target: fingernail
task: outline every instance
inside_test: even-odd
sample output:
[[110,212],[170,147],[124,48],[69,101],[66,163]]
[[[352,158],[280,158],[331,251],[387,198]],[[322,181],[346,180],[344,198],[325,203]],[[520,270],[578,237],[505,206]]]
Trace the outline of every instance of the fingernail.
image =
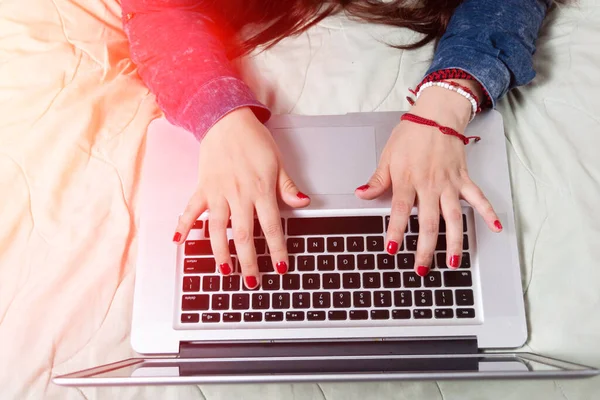
[[282,261],[276,264],[276,269],[277,273],[281,274],[285,274],[288,270],[288,267],[286,262]]
[[310,197],[305,194],[301,192],[298,192],[297,195],[298,198],[302,200],[306,199],[310,199],[308,198]]
[[180,241],[182,236],[181,233],[177,232],[176,231],[173,237],[173,242],[177,242],[176,243]]
[[371,187],[367,184],[360,186],[355,190],[361,191],[365,191],[369,189]]
[[396,253],[398,250],[398,243],[394,241],[389,241],[387,247],[387,252],[392,255]]
[[258,282],[256,277],[252,276],[246,276],[245,279],[245,283],[247,288],[249,289],[253,289],[257,287],[258,286]]
[[419,266],[416,271],[419,276],[423,277],[427,275],[429,271],[429,267],[423,266]]
[[495,225],[496,229],[501,230],[503,229],[503,227],[500,221],[498,220],[497,219],[494,223],[494,227]]
[[223,275],[227,275],[231,274],[231,268],[229,264],[228,263],[224,263],[219,266],[220,270]]
[[452,268],[458,268],[459,266],[460,256],[456,255],[452,255],[449,262],[449,266]]

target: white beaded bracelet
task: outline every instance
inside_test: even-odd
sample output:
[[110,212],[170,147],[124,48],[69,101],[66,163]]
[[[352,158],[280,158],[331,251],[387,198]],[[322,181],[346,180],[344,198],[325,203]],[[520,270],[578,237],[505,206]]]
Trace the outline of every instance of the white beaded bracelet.
[[426,82],[421,86],[416,94],[416,99],[418,99],[422,92],[427,88],[435,86],[450,90],[456,92],[464,97],[470,102],[472,107],[471,114],[469,122],[471,122],[475,117],[479,110],[479,106],[477,101],[473,94],[466,91],[461,88],[460,85],[453,85],[449,83],[445,82],[439,82]]

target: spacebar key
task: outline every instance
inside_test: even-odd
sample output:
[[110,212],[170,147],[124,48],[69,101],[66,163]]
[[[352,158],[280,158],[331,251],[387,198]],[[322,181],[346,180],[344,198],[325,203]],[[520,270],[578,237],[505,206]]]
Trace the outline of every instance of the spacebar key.
[[299,218],[288,218],[288,236],[313,235],[328,235],[351,234],[368,234],[383,233],[383,217],[379,216],[348,216],[344,217],[321,217]]

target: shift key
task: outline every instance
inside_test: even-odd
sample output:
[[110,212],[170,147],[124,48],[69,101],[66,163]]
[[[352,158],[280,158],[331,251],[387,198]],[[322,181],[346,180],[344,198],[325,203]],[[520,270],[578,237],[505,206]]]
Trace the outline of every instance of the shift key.
[[210,240],[195,240],[191,241],[185,241],[185,255],[212,255],[212,249],[210,244]]

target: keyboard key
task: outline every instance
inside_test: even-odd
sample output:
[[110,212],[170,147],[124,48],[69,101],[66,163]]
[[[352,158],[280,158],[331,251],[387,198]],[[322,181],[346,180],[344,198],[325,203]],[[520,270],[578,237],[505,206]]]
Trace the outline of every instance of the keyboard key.
[[308,238],[307,241],[307,251],[310,253],[323,253],[325,250],[325,243],[324,238],[316,238],[312,237],[314,238]]
[[296,270],[295,263],[296,265],[296,260],[294,256],[290,255],[288,255],[289,260],[288,271],[289,272],[293,272]]
[[469,242],[468,237],[467,235],[463,235],[463,250],[469,250]]
[[335,259],[333,255],[328,255],[324,256],[322,255],[317,257],[317,270],[320,271],[331,271],[335,270]]
[[193,313],[183,313],[181,316],[181,323],[198,323],[199,321],[199,314]]
[[261,322],[262,320],[262,313],[260,312],[245,312],[243,316],[244,316],[244,322]]
[[184,273],[189,274],[214,273],[216,272],[216,267],[214,258],[184,258]]
[[249,309],[250,303],[250,299],[249,294],[233,294],[232,297],[232,309],[235,310],[244,310]]
[[266,250],[266,243],[265,239],[254,239],[254,243],[257,256],[258,255],[265,254]]
[[370,314],[372,320],[380,320],[389,319],[389,310],[371,310]]
[[277,309],[289,309],[290,307],[290,294],[288,293],[273,293],[272,296],[272,308]]
[[347,315],[346,311],[329,311],[328,314],[328,319],[331,320],[345,320],[347,319]]
[[446,224],[444,219],[441,215],[439,221],[439,227],[438,231],[441,233],[446,233]]
[[358,273],[344,273],[342,277],[343,287],[345,289],[357,289],[361,287],[360,280],[360,274]]
[[231,255],[235,255],[237,254],[236,252],[237,250],[235,246],[235,243],[231,238],[228,242],[229,251]]
[[411,234],[412,233],[418,233],[419,231],[419,225],[418,216],[416,215],[411,215],[409,219],[409,225]]
[[183,279],[183,289],[182,287],[183,292],[198,292],[200,288],[200,277],[194,276],[185,276]]
[[337,266],[338,270],[354,270],[355,268],[355,259],[354,255],[350,254],[346,254],[342,255],[338,255],[337,258]]
[[223,279],[223,291],[239,291],[240,289],[240,281],[241,283],[240,275],[231,275],[229,276],[224,276]]
[[280,288],[280,281],[281,277],[278,275],[273,275],[269,274],[271,275],[263,275],[262,278],[262,289],[265,290],[279,290]]
[[366,288],[380,288],[381,286],[381,275],[378,273],[367,273],[363,274],[363,287]]
[[389,226],[390,218],[389,214],[388,216],[385,216],[385,229],[387,232],[387,230]]
[[404,271],[403,276],[404,287],[411,288],[416,288],[421,287],[421,280],[422,280],[420,276],[413,272],[405,272]]
[[370,254],[360,254],[358,255],[357,256],[357,266],[359,270],[374,270],[375,268],[375,259],[374,255]]
[[367,247],[367,251],[372,252],[380,252],[384,251],[384,237],[382,236],[370,236],[366,238]]
[[231,312],[233,313],[224,313],[223,316],[223,322],[240,322],[241,320],[241,314],[236,312]]
[[212,249],[209,240],[196,240],[194,241],[185,241],[185,247],[184,252],[186,256],[203,255],[212,255]]
[[371,307],[371,293],[367,291],[359,291],[353,293],[354,307],[361,308]]
[[293,293],[292,296],[292,307],[295,309],[301,309],[310,308],[310,294],[305,292],[301,292],[299,293]]
[[446,269],[448,268],[447,263],[447,253],[445,252],[438,252],[440,253],[436,253],[435,260],[435,264],[437,268],[442,269]]
[[428,275],[423,278],[425,288],[426,287],[440,287],[442,286],[441,277],[441,273],[437,271],[431,271]]
[[351,320],[367,320],[369,315],[367,310],[351,310],[349,314]]
[[364,250],[364,241],[363,237],[348,237],[347,240],[347,251],[350,252],[363,252]]
[[304,238],[288,238],[287,241],[287,249],[289,254],[291,254],[304,253],[305,247]]
[[303,321],[305,317],[305,315],[304,311],[287,311],[286,314],[286,321]]
[[444,234],[439,234],[437,238],[436,250],[439,251],[445,251],[447,247],[447,242],[446,235]]
[[200,310],[209,310],[209,295],[200,294],[198,295],[186,295],[182,296],[182,311]]
[[435,312],[435,318],[438,319],[449,319],[454,317],[454,313],[452,309],[436,309]]
[[297,267],[298,271],[314,271],[315,269],[315,257],[313,256],[299,256],[297,259]]
[[404,290],[402,291],[394,291],[394,303],[395,307],[408,307],[412,306],[412,295],[411,291]]
[[401,286],[401,280],[400,273],[398,272],[384,272],[383,275],[383,287],[386,288],[400,288]]
[[475,310],[471,308],[460,308],[456,310],[457,316],[457,318],[475,318]]
[[432,317],[432,310],[430,309],[414,309],[413,311],[413,315],[415,319],[431,319]]
[[312,321],[322,321],[326,319],[326,315],[325,311],[311,311],[307,312],[307,320]]
[[341,283],[341,279],[339,274],[323,274],[323,288],[326,289],[339,289],[341,286],[340,281]]
[[282,276],[283,284],[283,289],[286,290],[299,290],[300,288],[300,275],[296,274],[291,274],[289,273]]
[[397,255],[397,257],[398,269],[409,270],[414,270],[415,259],[415,255],[414,254],[406,253],[402,253]]
[[194,222],[191,229],[202,229],[204,224],[202,220],[198,220]]
[[453,300],[452,291],[450,290],[436,290],[435,293],[435,302],[436,306],[452,306],[453,304]]
[[373,293],[374,299],[374,306],[377,307],[391,307],[392,305],[391,296],[391,292],[389,291],[377,291]]
[[258,219],[254,219],[253,226],[253,236],[255,237],[264,236],[262,231],[261,228],[260,223]]
[[255,309],[268,309],[269,307],[269,295],[264,293],[254,293],[252,296],[252,308]]
[[342,292],[334,292],[333,295],[333,304],[334,308],[349,308],[351,305],[351,296],[350,292],[346,291]]
[[258,257],[257,258],[257,262],[259,270],[259,272],[264,273],[269,273],[274,271],[273,267],[272,260],[270,256],[260,256]]
[[394,256],[387,254],[378,254],[377,257],[377,266],[379,270],[388,270],[395,269]]
[[283,312],[266,312],[265,315],[265,321],[270,322],[283,321]]
[[470,253],[463,253],[461,260],[461,264],[460,268],[464,268],[467,269],[471,267]]
[[344,243],[344,238],[340,237],[330,237],[328,238],[327,239],[327,250],[330,254],[331,253],[343,252],[345,248]]
[[215,323],[220,322],[220,314],[218,313],[203,313],[202,316],[202,322],[205,323]]
[[204,276],[202,282],[202,291],[205,292],[210,292],[219,291],[220,285],[220,276]]
[[463,232],[467,232],[467,219],[465,214],[464,213],[462,218],[463,220]]
[[320,276],[319,274],[305,274],[302,276],[303,284],[303,289],[312,290],[320,289],[321,287]]
[[395,319],[410,319],[411,315],[411,314],[410,310],[392,310],[392,318]]
[[417,248],[418,236],[414,235],[407,235],[405,240],[407,249],[411,251],[416,251]]
[[229,295],[227,294],[213,294],[212,297],[211,309],[214,310],[225,310],[229,309]]
[[474,301],[473,292],[472,290],[456,290],[456,304],[459,306],[470,306],[474,305]]
[[470,271],[444,271],[444,283],[446,287],[468,287],[472,286],[472,280]]
[[415,305],[419,307],[428,307],[433,305],[432,292],[428,290],[417,290],[419,291],[415,291],[414,295],[415,299]]
[[330,308],[331,304],[330,299],[330,293],[328,292],[315,292],[312,294],[313,302],[313,307],[316,308]]
[[295,236],[314,235],[318,236],[325,235],[333,235],[370,234],[383,233],[383,218],[379,216],[346,216],[342,217],[322,217],[300,218],[288,218],[287,231],[288,236]]

